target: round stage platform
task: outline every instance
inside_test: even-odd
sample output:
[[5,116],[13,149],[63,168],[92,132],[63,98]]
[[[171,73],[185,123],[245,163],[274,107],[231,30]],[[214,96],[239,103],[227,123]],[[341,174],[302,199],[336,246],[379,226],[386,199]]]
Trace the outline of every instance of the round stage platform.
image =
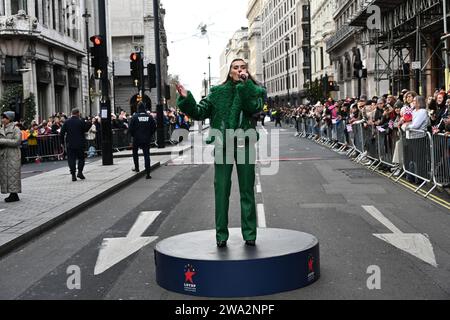
[[242,238],[241,229],[230,229],[230,237],[227,248],[217,248],[216,243],[216,235],[215,230],[197,232],[180,235],[164,240],[157,244],[155,250],[156,277],[158,285],[167,290],[174,292],[193,296],[223,298],[255,297],[268,295],[300,289],[317,281],[320,276],[320,264],[319,241],[313,236],[308,234],[295,231],[276,229],[258,229],[257,247],[246,246]]

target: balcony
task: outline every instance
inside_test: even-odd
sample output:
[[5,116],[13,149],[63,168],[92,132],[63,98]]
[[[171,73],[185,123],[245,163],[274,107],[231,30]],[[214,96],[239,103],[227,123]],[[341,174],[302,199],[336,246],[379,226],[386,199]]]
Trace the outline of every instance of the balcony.
[[367,22],[368,20],[372,15],[367,12],[367,8],[371,5],[373,4],[374,0],[365,0],[361,5],[358,10],[355,14],[349,18],[349,22],[350,26],[359,27],[363,27],[367,26]]
[[326,50],[328,53],[338,46],[350,37],[355,33],[361,29],[361,28],[354,27],[347,25],[345,25],[336,32],[326,43],[327,50]]

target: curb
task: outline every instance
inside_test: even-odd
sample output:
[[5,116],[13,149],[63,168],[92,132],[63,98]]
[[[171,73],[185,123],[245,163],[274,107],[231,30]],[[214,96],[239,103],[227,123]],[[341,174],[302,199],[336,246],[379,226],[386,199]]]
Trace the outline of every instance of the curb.
[[[193,149],[193,146],[191,146],[184,148],[184,149],[177,152],[169,151],[163,151],[159,152],[157,151],[153,153],[150,153],[150,157],[155,156],[167,156],[176,155],[180,156],[184,154],[184,152],[189,151],[187,150]],[[117,154],[112,157],[115,159],[129,158],[133,157],[132,153],[130,154]],[[143,157],[143,155],[140,151],[139,153],[139,157]]]
[[[10,253],[35,238],[66,221],[76,216],[86,209],[99,201],[101,201],[127,186],[138,180],[146,175],[145,170],[117,184],[88,200],[82,203],[62,214],[50,220],[22,235],[21,235],[5,244],[0,247],[0,258]],[[160,162],[156,162],[151,167],[152,172],[153,170],[162,166]]]

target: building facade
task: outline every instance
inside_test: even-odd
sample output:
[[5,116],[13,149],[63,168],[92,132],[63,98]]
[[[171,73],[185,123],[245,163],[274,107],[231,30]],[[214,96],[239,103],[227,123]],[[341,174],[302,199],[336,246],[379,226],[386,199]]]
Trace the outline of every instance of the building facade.
[[[337,0],[335,9],[333,16],[336,26],[336,31],[327,41],[327,51],[330,55],[334,68],[335,80],[337,81],[340,90],[336,94],[337,99],[342,99],[348,97],[357,97],[360,93],[371,97],[375,95],[378,96],[389,92],[389,83],[387,80],[377,76],[379,70],[385,70],[386,66],[383,62],[387,59],[386,52],[375,45],[375,40],[374,35],[378,33],[367,28],[367,23],[369,15],[361,18],[357,25],[354,24],[355,20],[363,13],[367,10],[370,1],[356,0],[357,1],[341,0]],[[358,59],[362,60],[363,67],[367,72],[367,76],[360,80],[355,75],[354,62]]]
[[235,59],[239,58],[249,61],[250,57],[250,48],[248,38],[248,27],[241,27],[233,36],[229,41],[224,51],[221,55],[220,62],[221,67],[220,72],[221,81],[225,81],[227,79],[231,62]]
[[[110,0],[111,27],[112,47],[112,59],[114,62],[114,76],[115,102],[116,110],[122,109],[128,112],[134,112],[136,107],[135,102],[139,89],[133,84],[130,72],[130,55],[134,52],[143,52],[144,58],[144,66],[150,63],[156,63],[155,42],[154,17],[152,0],[136,0],[130,1],[114,0]],[[168,83],[168,58],[169,54],[167,44],[167,38],[164,26],[165,9],[161,7],[160,12],[160,30],[161,52],[161,73],[164,96],[168,97],[170,91],[164,92]],[[153,110],[156,110],[157,97],[156,89],[149,89],[147,80],[146,91],[146,95],[151,99]],[[145,74],[147,77],[147,70]]]
[[[334,33],[337,28],[333,19],[333,14],[336,9],[336,0],[319,0],[311,2],[311,31],[312,29],[311,39],[312,81],[319,80],[320,82],[324,78],[329,81],[334,81],[334,67],[332,66],[332,62],[329,55],[326,50],[326,42]],[[325,96],[330,92],[326,92]]]
[[247,18],[249,22],[248,38],[250,54],[249,63],[249,68],[256,78],[256,79],[262,83],[264,82],[263,66],[262,51],[262,41],[261,37],[262,29],[262,16],[261,18],[263,0],[249,0],[248,12],[247,13]]
[[303,102],[306,98],[306,91],[304,85],[309,76],[309,49],[307,40],[309,39],[309,3],[304,0],[267,0],[263,2],[262,25],[262,35],[263,67],[266,78],[266,86],[268,91],[269,103],[276,106],[287,105],[295,106]]
[[[9,86],[23,85],[23,95],[26,100],[33,93],[36,103],[36,119],[42,120],[58,112],[69,113],[71,109],[77,107],[86,113],[88,105],[88,85],[86,61],[85,30],[82,16],[86,7],[85,1],[77,0],[72,1],[58,0],[0,0],[0,97],[6,91]],[[93,14],[97,11],[89,0],[88,10]],[[24,110],[17,110],[22,116]]]

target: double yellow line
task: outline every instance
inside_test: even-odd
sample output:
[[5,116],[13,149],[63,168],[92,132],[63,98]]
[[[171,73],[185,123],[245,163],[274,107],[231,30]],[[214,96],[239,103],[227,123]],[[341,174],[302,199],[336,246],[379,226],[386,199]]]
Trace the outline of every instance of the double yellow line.
[[[450,203],[443,199],[432,194],[428,195],[428,199],[437,204],[449,210],[450,210]],[[418,187],[403,179],[401,179],[398,183],[402,185],[410,190],[414,192],[415,192],[417,188]],[[418,194],[423,195],[421,196],[425,197],[427,192],[423,191],[424,190],[419,190]],[[390,175],[380,171],[376,172],[388,178],[389,178]],[[389,179],[392,180],[392,178]]]

